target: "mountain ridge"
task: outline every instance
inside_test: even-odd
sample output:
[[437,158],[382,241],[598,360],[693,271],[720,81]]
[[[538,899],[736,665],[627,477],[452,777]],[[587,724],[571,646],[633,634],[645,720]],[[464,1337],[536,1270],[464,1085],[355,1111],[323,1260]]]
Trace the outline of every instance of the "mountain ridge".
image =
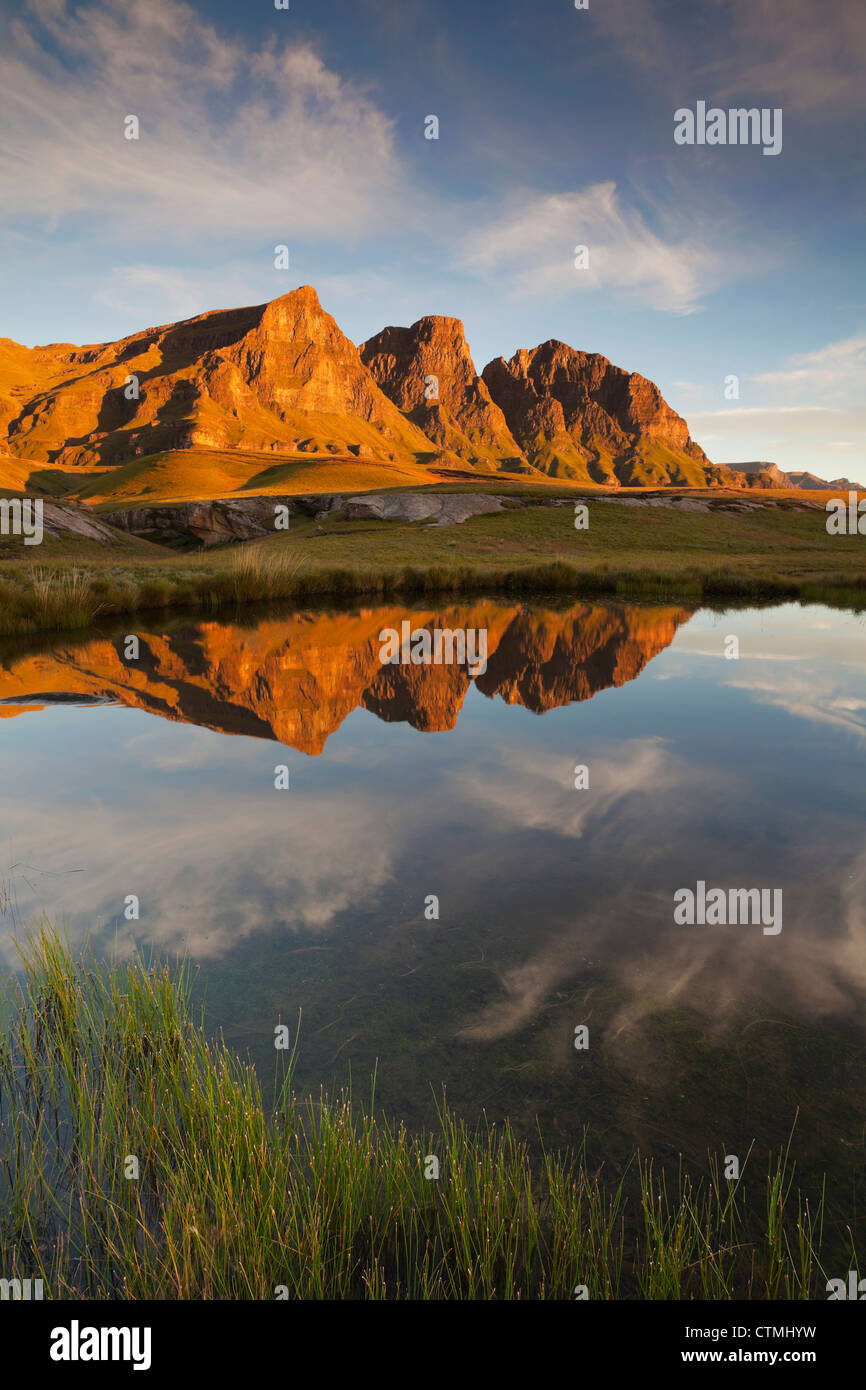
[[831,489],[865,491],[863,485],[844,477],[828,480],[823,480],[813,473],[784,471],[773,462],[761,460],[735,463],[729,462],[720,466],[746,476],[759,479],[764,486],[802,490],[826,490]]
[[311,286],[302,286],[263,304],[212,311],[98,344],[56,343],[29,348],[0,338],[0,456],[83,477],[76,494],[84,500],[111,495],[113,474],[90,490],[87,475],[124,470],[133,477],[124,494],[156,495],[168,469],[183,469],[183,455],[196,454],[198,488],[226,491],[224,477],[207,482],[209,452],[236,461],[262,456],[237,487],[290,490],[300,467],[303,491],[311,491],[310,473],[327,464],[330,490],[340,486],[338,465],[354,468],[352,488],[367,469],[372,487],[441,481],[444,477],[500,474],[557,478],[592,486],[747,486],[741,475],[713,465],[651,379],[616,366],[600,354],[585,352],[554,339],[475,369],[461,319],[428,314],[407,328],[389,326],[357,346],[345,335]]

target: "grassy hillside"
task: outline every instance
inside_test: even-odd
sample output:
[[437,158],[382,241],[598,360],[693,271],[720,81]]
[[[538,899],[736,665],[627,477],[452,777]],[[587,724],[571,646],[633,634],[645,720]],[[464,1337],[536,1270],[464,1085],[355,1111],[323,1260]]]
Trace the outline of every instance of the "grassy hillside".
[[612,454],[602,439],[593,438],[586,443],[594,457],[588,462],[569,434],[562,434],[549,441],[540,437],[528,452],[534,467],[553,478],[569,480],[577,484],[634,487],[683,486],[701,488],[705,487],[705,468],[685,454],[657,441],[645,441],[635,448],[627,460]]
[[156,454],[92,476],[87,475],[67,493],[71,498],[106,507],[118,507],[136,502],[147,503],[212,499],[243,493],[293,493],[352,490],[427,484],[440,476],[421,465],[391,464],[351,458],[301,454],[276,460],[273,453],[190,449]]

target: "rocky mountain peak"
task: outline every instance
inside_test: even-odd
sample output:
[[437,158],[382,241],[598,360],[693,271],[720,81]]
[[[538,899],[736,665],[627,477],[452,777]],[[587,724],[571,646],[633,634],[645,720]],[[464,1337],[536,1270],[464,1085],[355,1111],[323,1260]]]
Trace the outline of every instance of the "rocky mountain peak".
[[477,374],[466,339],[461,319],[428,315],[407,328],[389,326],[360,346],[361,358],[384,393],[443,450],[486,469],[525,469],[525,458],[481,377]]

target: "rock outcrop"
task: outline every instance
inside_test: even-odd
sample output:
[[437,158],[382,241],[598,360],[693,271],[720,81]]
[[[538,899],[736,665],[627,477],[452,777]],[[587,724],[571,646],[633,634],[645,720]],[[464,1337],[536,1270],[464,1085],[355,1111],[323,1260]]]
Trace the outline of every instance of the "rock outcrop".
[[465,337],[463,323],[457,318],[431,316],[420,319],[409,328],[388,327],[361,345],[359,354],[380,388],[399,409],[444,451],[484,471],[497,470],[522,471],[528,468],[523,453],[510,432],[500,408],[492,400],[487,386],[477,373]]
[[347,499],[344,505],[347,519],[353,520],[366,518],[407,522],[426,521],[435,526],[459,525],[471,517],[503,511],[502,498],[476,493],[465,494],[451,493],[399,493],[381,496],[369,494]]
[[518,351],[508,362],[498,357],[484,368],[483,379],[529,462],[549,475],[610,486],[657,484],[706,485],[710,460],[691,438],[686,422],[666,404],[654,382],[614,366],[602,355],[579,351],[553,339],[534,349]]
[[[282,495],[278,494],[156,506],[145,506],[100,513],[102,522],[128,534],[169,543],[209,548],[272,535],[294,516],[323,518],[337,511],[348,520],[374,519],[401,522],[427,521],[430,525],[443,526],[461,524],[470,517],[503,511],[502,499],[479,493],[405,492],[380,495],[367,493],[350,496],[339,494]],[[80,516],[88,515],[78,508]]]
[[748,462],[728,463],[721,466],[745,478],[750,486],[765,488],[786,488],[802,490],[819,490],[836,489],[840,491],[864,491],[863,485],[844,478],[825,480],[810,472],[784,472],[775,463],[767,461],[746,461]]

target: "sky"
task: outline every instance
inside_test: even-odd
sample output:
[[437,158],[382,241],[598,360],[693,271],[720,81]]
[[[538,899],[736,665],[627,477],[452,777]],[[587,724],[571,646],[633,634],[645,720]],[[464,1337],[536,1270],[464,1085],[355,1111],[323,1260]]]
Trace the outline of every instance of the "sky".
[[[769,459],[784,469],[866,481],[866,189],[863,129],[866,104],[866,6],[862,0],[595,0],[578,10],[573,0],[292,0],[284,10],[267,0],[0,0],[0,334],[26,344],[104,341],[211,309],[258,303],[308,283],[353,342],[432,313],[462,318],[476,366],[555,337],[651,378],[715,462]],[[676,111],[698,105],[781,111],[782,149],[766,156],[760,144],[675,144]],[[288,269],[275,269],[276,246],[288,246]],[[139,139],[125,139],[128,115],[137,117]],[[577,246],[587,247],[588,265],[575,265]],[[425,138],[434,115],[439,138]]]

